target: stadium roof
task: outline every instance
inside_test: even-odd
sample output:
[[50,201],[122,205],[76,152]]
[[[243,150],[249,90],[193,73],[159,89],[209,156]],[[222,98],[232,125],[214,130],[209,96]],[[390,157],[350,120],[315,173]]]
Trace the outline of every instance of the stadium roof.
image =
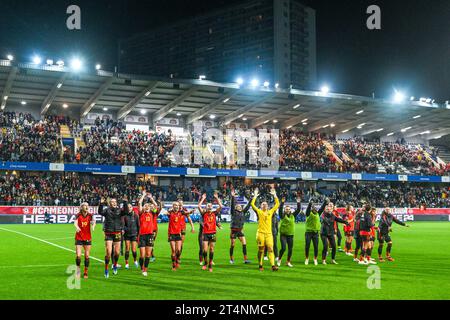
[[84,117],[90,112],[103,112],[103,108],[116,113],[119,119],[139,110],[146,110],[153,121],[166,117],[175,117],[178,113],[189,123],[207,117],[212,114],[216,116],[215,120],[225,124],[234,121],[242,122],[244,117],[252,129],[268,123],[280,128],[302,127],[306,130],[334,133],[348,132],[360,135],[368,135],[372,134],[385,135],[392,133],[408,137],[420,136],[425,139],[433,139],[450,134],[450,106],[409,100],[402,103],[393,103],[392,101],[352,95],[267,87],[252,88],[234,83],[221,83],[205,80],[188,80],[112,73],[100,70],[93,73],[73,72],[68,67],[48,66],[39,66],[32,64],[15,64],[7,60],[0,60],[0,79],[1,107],[18,105],[24,100],[30,105],[40,106],[42,115],[53,107],[66,103],[80,112],[80,116]]

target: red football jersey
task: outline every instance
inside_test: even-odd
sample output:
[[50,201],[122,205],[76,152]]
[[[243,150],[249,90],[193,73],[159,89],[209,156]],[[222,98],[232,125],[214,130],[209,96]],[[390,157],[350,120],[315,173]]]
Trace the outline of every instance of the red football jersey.
[[[186,216],[183,215],[181,219],[180,218],[180,222],[181,230],[185,230],[186,228]],[[183,208],[182,210],[182,214],[185,214],[189,212],[186,208]]]
[[153,216],[151,212],[145,213],[147,212],[142,212],[140,215],[139,221],[140,223],[139,231],[139,235],[144,235],[153,233]]
[[354,213],[352,210],[351,212],[344,214],[344,221],[345,219],[348,223],[349,221],[349,225],[344,225],[344,232],[350,232],[354,230]]
[[185,218],[184,217],[180,211],[175,212],[171,210],[168,211],[169,215],[169,222],[168,233],[171,234],[181,234],[182,228],[181,230],[181,225],[180,220]]
[[159,215],[161,210],[159,209],[156,210],[156,211],[152,213],[153,217],[153,231],[157,231],[158,229],[158,224],[157,219]]
[[216,233],[216,214],[217,210],[215,211],[206,211],[203,215],[203,234],[212,234]]
[[91,231],[91,222],[93,218],[92,214],[88,214],[84,217],[80,212],[77,216],[77,223],[78,227],[82,230],[80,232],[76,232],[75,239],[79,241],[90,241],[92,240]]

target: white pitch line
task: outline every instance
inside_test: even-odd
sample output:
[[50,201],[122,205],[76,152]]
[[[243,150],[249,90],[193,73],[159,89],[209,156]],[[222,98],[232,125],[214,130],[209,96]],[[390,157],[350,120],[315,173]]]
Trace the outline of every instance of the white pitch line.
[[10,266],[0,266],[0,269],[7,268],[31,268],[48,267],[58,267],[67,266],[67,264],[55,264],[53,265],[28,265]]
[[[7,231],[13,233],[14,233],[33,239],[50,245],[56,247],[70,252],[75,253],[75,250],[67,248],[51,242],[26,234],[21,232],[3,228],[0,227],[0,230]],[[95,257],[90,256],[91,259],[104,263],[104,261]]]

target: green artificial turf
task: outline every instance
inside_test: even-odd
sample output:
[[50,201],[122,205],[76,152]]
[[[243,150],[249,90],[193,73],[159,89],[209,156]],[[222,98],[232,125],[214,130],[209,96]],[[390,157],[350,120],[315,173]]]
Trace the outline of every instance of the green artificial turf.
[[[67,289],[67,266],[75,264],[74,254],[61,248],[3,229],[17,231],[70,249],[74,247],[74,225],[0,225],[0,299],[182,299],[186,300],[205,299],[231,300],[236,299],[450,299],[450,222],[414,222],[409,229],[394,224],[394,231],[391,235],[394,242],[392,254],[396,261],[379,264],[381,289],[368,289],[367,282],[370,275],[367,266],[358,265],[341,252],[337,254],[338,265],[304,265],[304,224],[297,224],[292,269],[283,265],[278,272],[272,272],[266,260],[264,272],[259,272],[256,261],[255,224],[246,224],[245,231],[248,242],[248,252],[253,264],[243,265],[241,245],[237,244],[235,251],[236,265],[229,265],[229,225],[225,224],[223,230],[219,231],[216,247],[214,272],[201,271],[198,260],[197,234],[188,233],[182,257],[181,270],[171,271],[170,251],[166,236],[168,224],[161,224],[155,247],[157,260],[149,265],[149,276],[145,279],[134,266],[130,270],[120,269],[118,275],[112,275],[106,280],[103,275],[103,264],[92,259],[88,280],[81,279],[81,289]],[[104,256],[103,235],[99,224],[94,234],[91,256],[103,260]],[[124,264],[123,256],[118,263]]]

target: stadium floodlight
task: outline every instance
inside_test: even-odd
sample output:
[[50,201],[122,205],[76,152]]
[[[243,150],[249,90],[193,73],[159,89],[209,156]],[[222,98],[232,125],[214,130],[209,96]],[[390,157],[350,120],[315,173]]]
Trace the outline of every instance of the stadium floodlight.
[[384,131],[384,128],[383,128],[376,130],[376,132],[380,132]]
[[267,88],[268,86],[269,88],[270,82],[269,81],[265,81],[263,84],[263,86]]
[[37,65],[41,64],[42,60],[39,56],[35,55],[37,56],[35,56],[32,58],[32,62]]
[[247,121],[247,118],[245,117],[241,119],[244,121]]
[[199,75],[199,80],[203,80],[207,78],[206,77],[205,75]]
[[9,96],[4,96],[3,100],[6,101],[8,100]]
[[14,60],[14,56],[10,54],[9,54],[6,56],[9,61],[13,61]]
[[349,129],[345,129],[347,130],[343,130],[342,133],[346,133],[350,131]]
[[227,98],[223,100],[223,103],[227,103],[230,99],[231,98]]
[[291,129],[292,127],[292,125],[291,125],[287,127],[287,129]]
[[50,66],[53,65],[54,61],[51,59],[47,59],[46,62],[46,64]]
[[143,115],[144,115],[148,112],[147,111],[143,109],[139,111],[141,112],[140,113]]
[[300,107],[300,104],[297,104],[293,106],[293,109],[298,109],[296,108]]
[[308,120],[308,118],[306,118],[301,121],[302,122],[307,122]]
[[392,132],[388,134],[387,135],[387,136],[391,136],[395,134]]
[[410,98],[410,101],[414,101],[415,99],[414,95],[413,97],[412,95]]
[[102,64],[96,64],[95,68],[96,70],[100,70],[102,66],[100,65]]
[[358,110],[360,111],[356,112],[357,115],[361,114],[365,111],[363,110]]
[[63,60],[59,60],[56,62],[56,66],[57,65],[60,67],[64,67],[64,63],[65,64]]
[[303,123],[301,124],[305,126],[309,124],[306,122],[302,122]]
[[328,123],[327,125],[325,125],[321,128],[328,128],[329,127]]
[[243,78],[239,77],[236,79],[236,83],[239,85],[242,85],[244,82]]
[[428,129],[427,131],[421,132],[420,135],[429,134],[430,134],[430,132]]
[[251,86],[253,87],[257,87],[259,84],[259,80],[255,78],[251,80]]
[[324,94],[328,94],[330,90],[328,86],[326,85],[325,85],[321,87],[321,92]]
[[414,116],[413,119],[416,119],[421,118],[421,115],[416,115],[418,116]]
[[270,120],[266,120],[266,122],[265,120],[263,124],[267,124],[269,121]]
[[182,115],[179,111],[176,115],[179,117]]
[[109,108],[105,107],[104,106],[103,111],[108,111],[108,109]]
[[71,60],[70,64],[71,68],[75,71],[80,71],[82,67],[82,62],[79,58],[75,58]]
[[275,83],[275,87],[276,89],[279,88],[279,83]]
[[58,83],[57,87],[59,90],[62,86],[62,83]]
[[432,101],[432,99],[430,98],[428,98],[424,101],[427,103],[431,103]]
[[438,139],[442,138],[442,136],[438,136],[433,139]]
[[212,114],[208,117],[211,119],[215,119],[216,117],[216,115]]
[[409,127],[401,129],[402,134],[403,133],[411,129],[413,127]]
[[68,104],[65,103],[61,106],[65,109],[67,109],[69,107]]
[[331,128],[335,127],[335,125],[336,124],[332,123],[330,125]]
[[241,114],[237,117],[240,118],[244,116],[244,114]]
[[28,103],[25,101],[21,101],[21,105],[26,105]]
[[147,91],[145,94],[146,98],[147,97],[151,94],[151,91]]
[[274,124],[278,123],[278,120],[274,119],[273,122]]
[[395,90],[394,96],[393,99],[394,103],[402,103],[405,99],[405,94],[399,91]]

